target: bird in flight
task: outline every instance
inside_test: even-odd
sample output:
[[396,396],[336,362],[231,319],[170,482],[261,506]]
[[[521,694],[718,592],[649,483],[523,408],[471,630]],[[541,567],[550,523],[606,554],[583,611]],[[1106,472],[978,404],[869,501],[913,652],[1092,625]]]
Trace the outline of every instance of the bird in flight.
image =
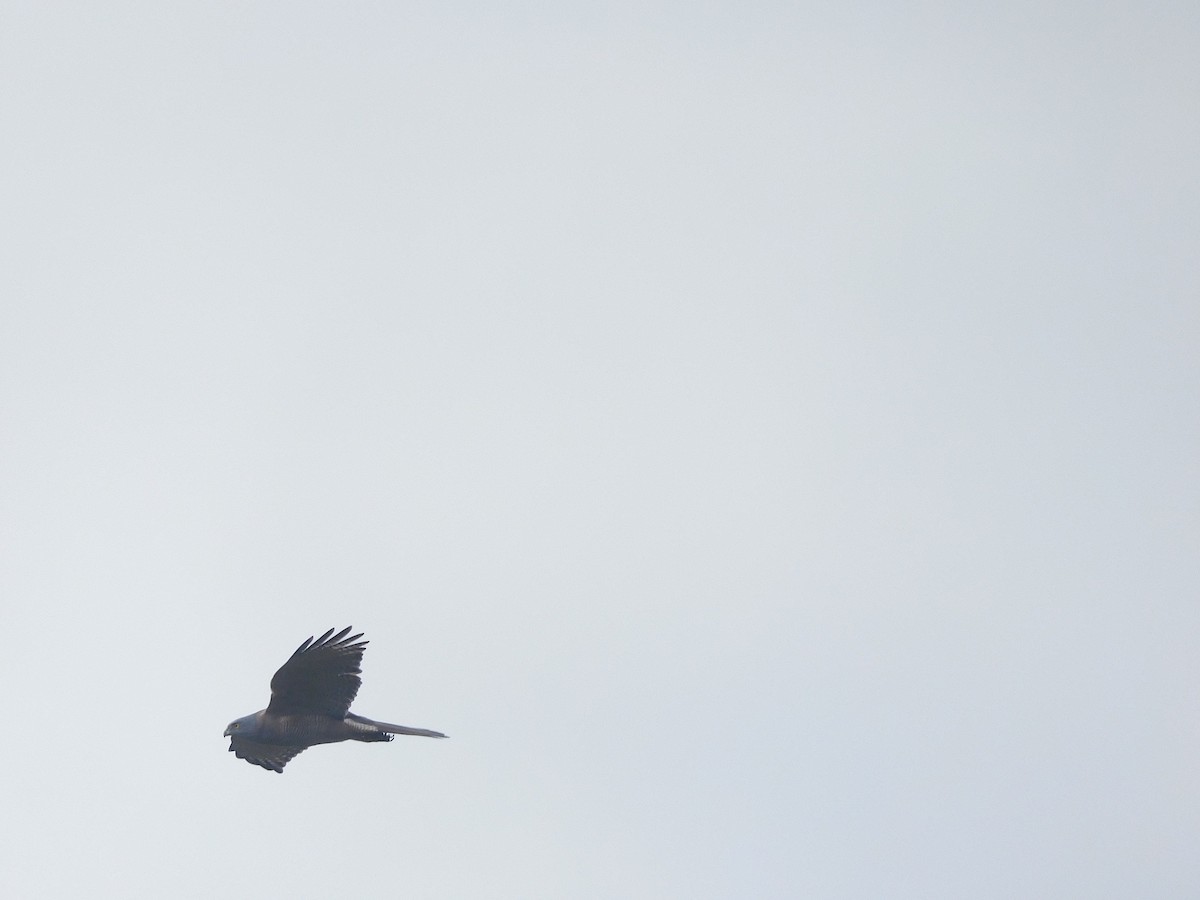
[[271,699],[267,708],[232,721],[223,734],[232,739],[228,750],[251,764],[280,773],[289,761],[309,747],[318,744],[354,740],[366,742],[391,741],[396,734],[446,738],[441,732],[379,722],[348,712],[361,684],[361,661],[367,641],[359,641],[361,633],[347,636],[352,628],[347,627],[335,635],[333,628],[317,639],[311,637],[302,644],[275,674],[271,682]]

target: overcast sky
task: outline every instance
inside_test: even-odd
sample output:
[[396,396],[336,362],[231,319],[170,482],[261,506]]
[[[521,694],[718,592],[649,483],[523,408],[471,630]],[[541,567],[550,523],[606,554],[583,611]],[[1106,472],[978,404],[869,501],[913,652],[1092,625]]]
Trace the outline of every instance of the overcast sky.
[[[1200,892],[1200,562],[1200,7],[1173,2],[861,3],[11,3],[0,9],[0,595],[5,620],[2,877],[10,897],[164,898],[370,896],[432,898],[1181,898]],[[452,735],[312,748],[276,776],[227,754],[224,725],[267,704],[269,677],[304,638],[350,624],[370,638],[357,712]]]

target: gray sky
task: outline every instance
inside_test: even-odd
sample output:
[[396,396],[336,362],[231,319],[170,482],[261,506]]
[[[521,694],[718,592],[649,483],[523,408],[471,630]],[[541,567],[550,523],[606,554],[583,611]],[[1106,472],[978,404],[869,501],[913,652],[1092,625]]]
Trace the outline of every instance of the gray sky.
[[[326,897],[349,879],[371,894],[436,898],[1179,898],[1200,890],[1198,511],[1200,15],[1194,3],[614,4],[17,3],[0,9],[0,529],[0,589],[9,640],[0,667],[11,700],[4,742],[3,867],[12,897]],[[224,724],[266,704],[270,674],[306,636],[351,623],[370,637],[358,712],[449,733],[453,740],[313,748],[277,777],[227,754]]]

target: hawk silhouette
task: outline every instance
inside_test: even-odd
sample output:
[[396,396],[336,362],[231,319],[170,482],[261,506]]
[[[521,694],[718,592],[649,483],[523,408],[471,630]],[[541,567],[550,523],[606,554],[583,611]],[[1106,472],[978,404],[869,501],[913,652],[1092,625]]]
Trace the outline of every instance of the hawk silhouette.
[[361,661],[367,641],[359,641],[361,633],[347,636],[351,629],[347,627],[335,635],[333,628],[317,639],[311,637],[302,643],[271,680],[271,699],[267,708],[230,722],[223,734],[231,738],[229,751],[252,764],[279,773],[291,759],[312,745],[353,740],[368,742],[391,741],[394,734],[446,738],[441,732],[379,722],[348,712],[361,684]]

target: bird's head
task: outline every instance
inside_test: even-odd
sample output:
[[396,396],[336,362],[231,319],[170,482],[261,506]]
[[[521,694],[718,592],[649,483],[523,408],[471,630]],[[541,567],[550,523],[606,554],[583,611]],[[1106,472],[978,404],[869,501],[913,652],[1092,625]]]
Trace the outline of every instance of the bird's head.
[[257,732],[258,720],[258,714],[251,714],[232,721],[226,728],[224,732],[224,736],[241,736],[253,738]]

